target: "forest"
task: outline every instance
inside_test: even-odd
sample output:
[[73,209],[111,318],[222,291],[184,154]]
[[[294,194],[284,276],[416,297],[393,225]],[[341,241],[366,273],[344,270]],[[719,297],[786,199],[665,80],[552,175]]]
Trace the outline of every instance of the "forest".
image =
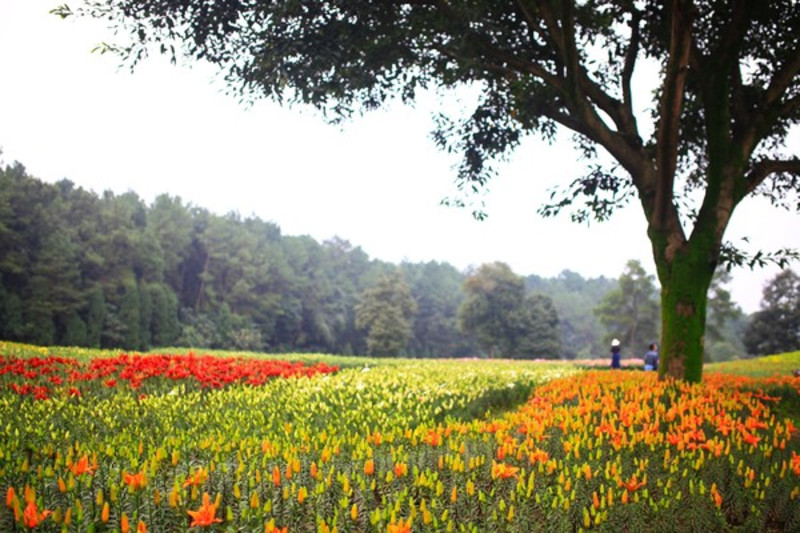
[[[268,351],[423,357],[604,358],[611,338],[620,337],[630,356],[640,357],[648,343],[659,339],[658,286],[637,261],[630,261],[619,279],[600,278],[588,279],[569,269],[552,278],[518,275],[503,263],[476,266],[464,272],[445,262],[391,264],[373,258],[340,236],[320,243],[310,237],[283,235],[278,224],[233,213],[221,216],[163,194],[148,205],[134,192],[95,194],[65,179],[51,185],[29,175],[21,163],[0,167],[0,339],[38,344],[141,350],[172,346]],[[708,359],[727,359],[744,354],[743,337],[747,320],[724,289],[727,273],[717,275],[709,295]]]

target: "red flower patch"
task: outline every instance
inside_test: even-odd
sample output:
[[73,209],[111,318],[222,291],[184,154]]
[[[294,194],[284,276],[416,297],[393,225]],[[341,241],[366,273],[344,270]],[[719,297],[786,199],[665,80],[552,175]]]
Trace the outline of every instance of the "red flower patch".
[[[104,387],[113,388],[126,383],[132,390],[137,390],[150,380],[188,381],[198,383],[201,388],[220,388],[235,384],[260,386],[275,377],[305,377],[336,372],[338,367],[319,363],[310,365],[282,360],[272,360],[237,357],[223,357],[190,353],[185,355],[155,354],[151,355],[123,354],[116,357],[96,358],[84,364],[76,360],[59,357],[21,359],[12,357],[6,358],[0,356],[0,385],[6,380],[8,387],[21,396],[32,396],[36,399],[47,399],[52,393],[51,387],[69,386],[64,392],[69,396],[80,397],[82,393],[78,385],[83,382],[100,382]],[[145,393],[136,395],[144,398]]]

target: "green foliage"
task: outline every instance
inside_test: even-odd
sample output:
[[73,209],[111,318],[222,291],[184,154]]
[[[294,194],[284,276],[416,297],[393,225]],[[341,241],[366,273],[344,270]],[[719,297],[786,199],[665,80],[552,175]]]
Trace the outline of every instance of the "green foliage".
[[409,352],[425,357],[456,357],[471,356],[477,353],[477,348],[472,339],[461,334],[458,328],[457,312],[464,297],[461,287],[463,275],[452,266],[446,263],[429,262],[422,264],[402,263],[401,268],[411,288],[411,294],[417,304],[417,311],[414,322],[414,334],[409,344]]
[[121,289],[122,293],[120,310],[118,319],[122,326],[123,330],[122,347],[129,350],[140,350],[142,345],[141,326],[141,312],[138,285],[134,282],[128,279],[123,285]]
[[738,360],[709,364],[706,367],[708,371],[739,375],[759,378],[779,376],[790,376],[795,370],[800,369],[800,351],[790,352]]
[[519,325],[516,321],[523,316],[522,307],[524,299],[524,281],[511,270],[505,263],[496,262],[491,264],[484,264],[464,281],[465,298],[459,309],[459,324],[463,331],[474,336],[489,357],[512,357],[516,348]]
[[97,285],[89,292],[89,298],[87,316],[87,346],[94,348],[100,348],[104,323],[106,315],[106,305],[102,286]]
[[[0,337],[7,339],[48,344],[73,344],[137,350],[180,343],[195,347],[321,351],[364,354],[367,350],[366,332],[355,326],[355,307],[362,292],[395,267],[370,258],[359,248],[337,237],[321,244],[309,237],[283,236],[275,224],[231,214],[220,217],[162,194],[148,208],[135,193],[94,195],[65,180],[49,185],[27,175],[22,165],[0,168]],[[468,355],[475,352],[453,324],[463,276],[449,264],[434,268],[405,265],[414,272],[414,294],[422,298],[431,319],[429,328],[416,319],[406,353],[429,356]],[[84,323],[86,331],[83,335],[77,318]]]
[[523,313],[521,320],[521,325],[523,332],[520,336],[519,345],[517,349],[517,357],[524,358],[536,358],[557,359],[562,358],[562,348],[559,330],[559,318],[552,300],[549,296],[538,294],[531,294],[526,296],[522,309]]
[[417,311],[417,305],[410,293],[410,289],[399,271],[380,278],[376,285],[364,291],[358,304],[355,309],[355,327],[367,329],[367,354],[375,356],[397,356],[403,353],[413,333],[413,319]]
[[66,325],[66,330],[63,337],[63,343],[67,346],[87,346],[87,328],[85,323],[77,313],[73,313],[69,318]]
[[5,289],[2,278],[2,274],[0,272],[0,338],[12,340],[19,340],[23,338],[24,324],[22,313],[22,306],[21,301],[18,295]]
[[725,269],[717,268],[709,290],[705,345],[706,350],[705,361],[723,361],[739,357],[746,352],[741,339],[741,331],[745,324],[745,315],[737,304],[731,300],[731,293],[723,286],[731,281],[730,273]]
[[648,275],[640,263],[631,259],[626,265],[626,269],[620,277],[618,289],[609,292],[594,311],[608,332],[605,338],[607,347],[613,338],[619,339],[622,344],[623,354],[630,356],[642,356],[649,344],[657,340],[659,332],[659,305],[657,301],[657,291],[652,274]]
[[590,358],[606,353],[607,349],[604,338],[605,332],[596,314],[591,311],[598,306],[605,295],[618,287],[618,281],[603,277],[586,279],[576,272],[565,270],[553,278],[544,278],[532,275],[526,277],[526,286],[528,291],[544,294],[550,297],[554,303],[559,320],[559,327],[561,334],[562,353],[565,358]]
[[791,270],[780,271],[764,288],[761,309],[752,316],[745,332],[743,341],[749,354],[759,355],[790,351],[800,348],[800,277]]
[[474,336],[489,357],[532,358],[559,358],[561,347],[558,326],[558,316],[550,298],[543,295],[526,295],[524,278],[516,275],[505,263],[497,262],[483,265],[464,281],[465,298],[460,306],[458,314],[460,327],[467,333]]
[[175,343],[180,333],[180,326],[178,316],[178,306],[177,297],[173,291],[166,285],[162,283],[154,283],[149,285],[150,300],[152,304],[152,319],[151,323],[152,337],[152,344],[155,346],[170,346]]

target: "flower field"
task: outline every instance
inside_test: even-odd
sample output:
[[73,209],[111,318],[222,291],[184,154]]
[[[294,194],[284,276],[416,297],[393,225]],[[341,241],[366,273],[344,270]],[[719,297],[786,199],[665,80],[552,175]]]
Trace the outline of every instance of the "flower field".
[[800,421],[779,408],[784,394],[800,395],[800,379],[788,376],[763,379],[713,372],[701,386],[657,380],[655,374],[636,371],[582,370],[568,364],[501,361],[363,360],[325,356],[283,356],[279,359],[240,354],[124,354],[61,349],[50,350],[0,343],[0,489],[5,497],[0,509],[0,531],[67,531],[71,532],[268,531],[800,531]]

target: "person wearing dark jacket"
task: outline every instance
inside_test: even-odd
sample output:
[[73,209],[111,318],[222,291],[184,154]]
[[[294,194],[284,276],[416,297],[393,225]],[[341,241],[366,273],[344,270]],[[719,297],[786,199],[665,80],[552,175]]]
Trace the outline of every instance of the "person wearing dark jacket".
[[644,371],[657,371],[658,369],[659,356],[658,355],[658,347],[656,343],[650,343],[648,352],[644,355]]
[[620,352],[621,350],[620,345],[620,341],[616,338],[611,341],[611,368],[621,368],[621,356]]

